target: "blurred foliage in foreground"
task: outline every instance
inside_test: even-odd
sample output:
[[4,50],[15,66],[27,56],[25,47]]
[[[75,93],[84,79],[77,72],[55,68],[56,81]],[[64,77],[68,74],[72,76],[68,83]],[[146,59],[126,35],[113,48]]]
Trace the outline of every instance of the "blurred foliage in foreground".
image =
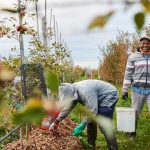
[[[128,10],[129,12],[131,7],[132,8],[134,5],[139,4],[141,6],[142,10],[141,12],[141,10],[135,13],[133,19],[134,22],[136,27],[137,27],[138,31],[141,32],[143,27],[144,27],[145,21],[146,23],[146,18],[150,13],[150,2],[149,0],[145,0],[135,1],[126,0],[121,2],[124,4],[124,8],[125,14]],[[90,23],[88,27],[88,29],[92,29],[97,27],[101,28],[105,27],[105,26],[113,16],[115,14],[116,10],[109,10],[106,14],[100,15],[95,17]],[[112,5],[112,3],[116,3],[112,1],[108,2],[109,5]]]

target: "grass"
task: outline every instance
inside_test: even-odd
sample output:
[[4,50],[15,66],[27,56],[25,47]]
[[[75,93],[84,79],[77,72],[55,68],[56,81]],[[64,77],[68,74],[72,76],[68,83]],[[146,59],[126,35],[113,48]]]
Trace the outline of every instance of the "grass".
[[[128,133],[122,132],[118,132],[116,129],[116,111],[115,109],[114,116],[114,125],[116,133],[118,145],[118,149],[121,150],[150,150],[150,113],[149,115],[147,104],[145,104],[138,123],[137,131],[137,135],[135,139],[133,140],[129,140],[128,135]],[[98,149],[102,150],[106,150],[108,149],[106,144],[105,139],[102,133],[101,133],[98,128],[98,134],[96,144],[98,148]],[[81,106],[77,106],[73,112],[70,116],[74,121],[78,122],[82,121],[83,116],[80,114],[76,112],[78,112],[77,109]],[[88,146],[86,139],[87,141],[86,131],[86,129],[83,134],[80,138],[81,142],[87,150],[90,150],[91,148],[89,144]],[[120,98],[119,99],[116,106],[119,107],[129,107],[131,102],[130,101],[130,100],[126,102]]]

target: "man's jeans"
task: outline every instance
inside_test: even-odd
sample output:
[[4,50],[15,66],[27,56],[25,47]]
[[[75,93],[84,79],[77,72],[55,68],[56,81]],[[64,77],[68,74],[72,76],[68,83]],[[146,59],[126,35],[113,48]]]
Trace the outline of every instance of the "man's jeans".
[[[87,125],[87,129],[88,143],[94,146],[95,146],[95,144],[97,136],[97,123],[93,122],[92,122]],[[108,137],[108,136],[104,130],[102,126],[99,126],[100,129],[103,134],[104,134],[108,147],[109,150],[117,150],[117,142],[115,134],[114,133],[112,137]],[[115,106],[115,103],[113,106],[109,108],[107,107],[99,107],[98,111],[98,115],[99,114],[110,119],[113,119],[113,114]],[[113,131],[113,127],[112,125],[112,129]]]

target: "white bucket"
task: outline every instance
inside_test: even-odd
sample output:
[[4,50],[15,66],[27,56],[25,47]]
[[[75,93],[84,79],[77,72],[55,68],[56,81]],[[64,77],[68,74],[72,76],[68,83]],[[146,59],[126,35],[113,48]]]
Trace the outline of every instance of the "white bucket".
[[127,107],[116,107],[117,123],[117,131],[130,132],[135,132],[135,109]]

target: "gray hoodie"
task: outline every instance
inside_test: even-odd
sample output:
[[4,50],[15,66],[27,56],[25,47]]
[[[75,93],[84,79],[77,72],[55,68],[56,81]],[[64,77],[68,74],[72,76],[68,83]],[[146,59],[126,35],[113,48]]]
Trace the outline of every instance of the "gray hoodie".
[[[110,107],[114,104],[115,104],[118,98],[118,96],[117,89],[112,85],[106,82],[99,80],[89,79],[91,80],[85,80],[73,83],[72,84],[68,83],[62,83],[59,87],[59,100],[61,101],[65,101],[67,98],[71,100],[72,105],[68,108],[62,111],[59,115],[56,120],[56,122],[59,122],[68,116],[69,114],[76,105],[78,102],[85,106],[92,112],[96,114],[98,113],[98,107],[103,106]],[[110,95],[109,94],[114,95],[115,98],[111,99],[105,99],[105,95]]]

